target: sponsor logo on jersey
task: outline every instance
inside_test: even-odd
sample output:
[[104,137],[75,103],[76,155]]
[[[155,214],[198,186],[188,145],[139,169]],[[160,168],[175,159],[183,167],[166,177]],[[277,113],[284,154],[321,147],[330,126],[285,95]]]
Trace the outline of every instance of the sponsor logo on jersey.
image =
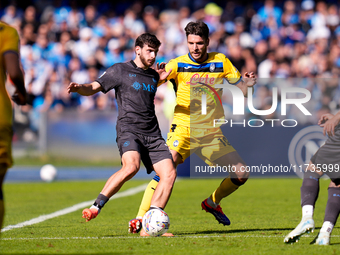
[[132,85],[133,88],[137,91],[139,91],[141,89],[144,91],[149,91],[147,92],[155,93],[157,89],[157,86],[148,84],[147,85],[144,83],[140,84],[139,82],[135,81]]
[[132,85],[133,88],[138,91],[142,86],[139,82],[135,81]]
[[146,85],[147,84],[143,83],[143,90],[146,91],[152,92],[155,93],[157,89],[157,86],[151,85],[150,84]]

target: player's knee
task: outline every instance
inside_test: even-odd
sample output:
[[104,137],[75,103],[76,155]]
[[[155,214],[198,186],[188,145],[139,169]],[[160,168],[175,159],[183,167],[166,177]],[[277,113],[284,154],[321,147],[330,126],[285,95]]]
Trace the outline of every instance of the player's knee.
[[312,171],[306,171],[304,174],[304,180],[310,180],[310,179],[318,181],[319,180],[321,176],[318,172]]
[[175,168],[174,168],[170,171],[169,175],[169,179],[173,182],[175,182],[175,180],[177,176],[177,172]]
[[240,186],[244,184],[248,180],[249,176],[249,172],[240,172],[238,173],[234,174],[236,175],[231,175],[231,180],[235,185]]
[[175,169],[173,168],[170,169],[166,171],[163,171],[162,176],[161,174],[160,179],[164,181],[164,184],[170,187],[172,187],[174,183],[177,176],[177,173]]
[[239,186],[243,185],[248,179],[250,174],[248,171],[240,171],[236,173],[236,177],[234,178],[237,183],[239,183]]
[[126,164],[128,165],[124,166],[124,173],[126,177],[126,179],[130,179],[138,172],[139,168],[139,166],[135,164]]
[[165,173],[165,177],[167,181],[168,180],[170,182],[174,182],[177,176],[177,172],[176,172],[175,168],[173,168],[171,169]]
[[231,180],[235,185],[240,186],[244,185],[245,183],[248,179],[249,178],[231,178]]

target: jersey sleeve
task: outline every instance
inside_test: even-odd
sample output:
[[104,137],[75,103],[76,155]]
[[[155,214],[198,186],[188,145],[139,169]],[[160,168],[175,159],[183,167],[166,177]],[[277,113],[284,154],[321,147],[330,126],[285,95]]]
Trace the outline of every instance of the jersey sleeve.
[[241,81],[242,77],[240,73],[236,67],[234,67],[234,66],[228,58],[225,58],[224,64],[225,76],[225,77],[230,84],[235,85],[239,83]]
[[122,77],[121,73],[121,69],[118,64],[114,64],[114,65],[110,67],[97,79],[95,80],[101,85],[103,89],[102,92],[106,94],[106,93],[115,88],[119,85],[121,84],[120,79]]
[[7,52],[15,52],[19,54],[19,36],[17,32],[14,28],[10,27],[7,27],[4,31],[0,31],[0,37],[2,41],[1,54],[3,54]]
[[177,60],[176,62],[173,58],[173,60],[170,60],[168,64],[167,64],[165,68],[167,72],[171,69],[172,69],[172,70],[168,77],[167,76],[167,80],[175,79],[177,76],[177,71],[178,65]]

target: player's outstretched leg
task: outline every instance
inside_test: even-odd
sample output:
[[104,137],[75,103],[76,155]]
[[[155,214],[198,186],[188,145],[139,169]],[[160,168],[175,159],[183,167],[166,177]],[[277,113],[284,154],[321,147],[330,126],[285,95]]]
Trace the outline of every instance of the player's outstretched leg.
[[221,206],[219,204],[220,202],[223,198],[228,196],[238,189],[238,188],[245,182],[241,183],[238,178],[232,178],[228,177],[223,180],[218,188],[214,191],[210,197],[204,200],[201,204],[202,209],[212,214],[220,224],[226,225],[230,225],[230,221],[227,216],[223,213]]
[[305,171],[303,182],[301,188],[301,197],[302,215],[302,219],[298,226],[285,237],[284,240],[285,243],[294,243],[298,241],[303,234],[314,232],[315,225],[313,218],[313,214],[315,203],[318,197],[319,189],[319,180],[320,176],[318,173],[310,171]]
[[117,193],[124,183],[130,179],[138,172],[140,165],[140,156],[139,152],[135,151],[127,151],[122,155],[122,159],[123,167],[118,171],[113,174],[106,182],[102,190],[95,201],[93,205],[88,209],[84,209],[82,217],[89,221],[97,217],[100,212],[102,208],[109,200],[113,195]]
[[224,179],[219,186],[208,198],[204,200],[201,204],[202,209],[212,214],[220,224],[226,225],[230,225],[230,221],[227,216],[223,212],[221,206],[219,205],[222,199],[230,195],[246,182],[249,177],[249,172],[244,171],[246,165],[240,156],[236,151],[232,151],[214,161],[215,164],[222,166],[232,166],[233,171],[230,172],[230,176]]

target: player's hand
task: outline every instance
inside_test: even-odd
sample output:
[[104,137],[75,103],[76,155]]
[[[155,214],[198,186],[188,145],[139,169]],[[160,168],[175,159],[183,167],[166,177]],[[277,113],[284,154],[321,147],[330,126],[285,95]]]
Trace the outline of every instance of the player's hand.
[[172,69],[170,69],[167,73],[165,69],[166,63],[164,62],[160,63],[162,64],[157,63],[156,66],[156,70],[160,77],[160,81],[166,80],[170,73],[171,73]]
[[256,78],[254,73],[252,71],[251,73],[245,72],[244,77],[244,79],[243,79],[247,87],[251,87],[255,85],[256,83]]
[[27,101],[26,99],[26,95],[22,95],[17,89],[12,96],[11,98],[16,104],[21,105],[25,105]]
[[318,122],[318,126],[319,124],[322,128],[326,122],[334,116],[334,115],[330,113],[325,113],[327,114],[323,114],[320,118]]
[[74,92],[78,92],[78,91],[82,86],[79,84],[75,82],[71,82],[67,88],[67,92],[69,93]]
[[324,123],[319,126],[323,127],[323,134],[326,135],[326,134],[330,137],[334,135],[334,131],[336,126],[339,124],[340,120],[340,119],[335,116],[331,115],[333,114],[328,115],[324,117],[329,119]]

